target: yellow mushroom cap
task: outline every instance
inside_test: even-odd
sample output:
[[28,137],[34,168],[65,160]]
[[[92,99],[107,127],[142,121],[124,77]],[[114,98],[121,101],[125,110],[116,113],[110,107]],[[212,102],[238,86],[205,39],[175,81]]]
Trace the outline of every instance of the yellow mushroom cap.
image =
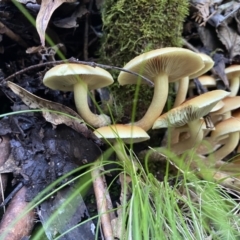
[[239,77],[240,75],[240,65],[234,65],[230,66],[225,69],[225,73],[229,79],[236,78],[234,77]]
[[196,97],[189,100],[185,102],[179,106],[175,108],[174,108],[157,118],[155,122],[154,121],[153,129],[172,127],[178,127],[182,126],[187,123],[201,118],[202,117],[208,114],[215,105],[221,100],[230,94],[229,92],[222,90],[213,90],[215,91],[208,92]]
[[203,86],[208,87],[214,87],[216,86],[216,82],[215,78],[212,77],[207,75],[202,75],[204,76],[200,76],[198,79]]
[[235,110],[236,109],[240,107],[240,96],[235,96],[231,97],[227,97],[222,100],[222,101],[224,104],[224,106],[220,109],[218,111],[214,112],[214,115],[223,114],[229,111]]
[[223,100],[221,100],[211,109],[210,113],[214,113],[219,110],[223,108],[224,104]]
[[106,126],[99,128],[94,131],[94,133],[98,138],[102,138],[106,139],[110,141],[116,141],[118,138],[122,140],[126,143],[135,143],[145,141],[149,139],[150,139],[150,137],[142,128],[132,125],[115,124],[115,125]]
[[105,87],[113,83],[114,81],[110,73],[103,69],[98,67],[93,67],[86,65],[71,63],[67,63],[65,64],[61,64],[54,67],[47,71],[44,77],[43,81],[44,85],[54,90],[69,91],[73,91],[74,85],[81,80],[85,82],[88,86],[88,89],[91,90]]
[[192,79],[200,76],[208,71],[213,67],[214,63],[214,62],[211,57],[210,57],[207,55],[203,53],[196,53],[199,54],[197,55],[201,57],[204,63],[204,67],[195,73],[189,76],[189,79]]
[[[204,67],[203,59],[195,53],[189,50],[181,48],[171,47],[167,47],[169,48],[164,48],[150,51],[142,54],[136,57],[129,62],[123,68],[137,73],[145,77],[154,82],[156,77],[162,72],[168,75],[169,82],[177,81],[179,79],[190,75],[198,71]],[[123,71],[119,74],[118,81],[120,85],[132,84],[136,84],[141,79],[139,77]]]
[[235,118],[229,118],[219,123],[215,126],[215,130],[211,132],[211,138],[215,139],[220,137],[224,135],[236,132],[240,132],[240,123],[239,119]]

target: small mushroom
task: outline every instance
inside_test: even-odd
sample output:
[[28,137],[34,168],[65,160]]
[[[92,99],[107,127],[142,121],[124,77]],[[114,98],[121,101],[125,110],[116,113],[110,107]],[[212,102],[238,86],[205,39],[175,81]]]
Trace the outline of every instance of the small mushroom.
[[234,118],[230,118],[218,123],[215,127],[215,131],[212,131],[210,138],[210,142],[214,142],[213,141],[217,142],[221,140],[227,135],[228,135],[227,139],[224,141],[225,143],[222,147],[211,154],[206,158],[206,163],[214,162],[214,164],[219,164],[219,162],[229,154],[237,147],[239,140],[240,125],[240,121],[238,119]]
[[220,116],[220,120],[217,121],[219,121],[227,119],[231,117],[232,115],[232,111],[237,109],[240,108],[240,96],[235,96],[231,97],[226,97],[226,98],[222,100],[224,104],[224,106],[220,109],[217,111],[211,113],[210,115],[213,116]]
[[222,99],[230,93],[223,90],[213,90],[215,91],[208,92],[189,100],[185,102],[181,105],[177,107],[172,109],[166,113],[157,118],[153,125],[153,129],[172,127],[179,127],[185,125],[183,124],[188,124],[190,133],[190,137],[187,140],[179,142],[170,146],[170,148],[173,152],[177,154],[181,154],[185,151],[194,147],[203,140],[203,132],[200,118],[208,114],[213,107]]
[[89,108],[87,99],[88,91],[95,89],[101,88],[109,85],[113,83],[113,79],[111,75],[105,70],[98,67],[93,67],[86,65],[68,63],[66,64],[61,64],[54,67],[47,71],[44,77],[43,82],[44,85],[54,90],[67,91],[74,91],[74,97],[77,110],[80,115],[83,119],[85,121],[92,126],[97,128],[102,126],[109,125],[111,122],[110,117],[104,114],[99,115],[92,113]]
[[131,125],[115,124],[116,125],[111,125],[102,127],[95,130],[94,133],[98,138],[101,138],[107,140],[112,143],[113,143],[113,148],[119,160],[123,162],[125,162],[127,158],[127,155],[125,151],[124,143],[129,143],[127,144],[141,142],[150,139],[149,135],[141,128],[140,127]]
[[[168,95],[168,83],[173,82],[190,75],[196,72],[204,67],[203,61],[200,56],[195,53],[187,49],[170,47],[155,50],[142,54],[133,59],[124,66],[124,69],[138,73],[144,76],[153,82],[154,82],[154,92],[151,104],[142,119],[133,124],[142,128],[147,131],[151,128],[153,123],[156,119],[161,114],[166,102]],[[130,74],[126,72],[121,72],[118,77],[118,81],[120,85],[133,84],[138,84],[142,83],[141,78]]]
[[231,92],[229,96],[232,97],[232,96],[236,96],[238,92],[240,84],[240,65],[234,65],[230,66],[225,69],[225,73],[227,77],[229,80],[230,84],[230,88]]
[[[201,84],[207,91],[211,90],[216,89],[216,80],[212,77],[207,75],[203,75],[199,77],[198,78],[198,79]],[[193,89],[195,89],[195,85],[193,81],[191,83],[190,81],[189,88],[189,97],[193,97],[194,96]]]

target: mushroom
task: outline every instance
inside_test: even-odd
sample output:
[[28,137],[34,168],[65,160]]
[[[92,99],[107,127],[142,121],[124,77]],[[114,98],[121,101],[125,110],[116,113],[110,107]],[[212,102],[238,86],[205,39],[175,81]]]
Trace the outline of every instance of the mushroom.
[[[202,120],[202,128],[204,131],[204,137],[208,135],[210,131],[211,131],[215,130],[214,123],[212,120],[211,113],[213,113],[221,109],[224,105],[223,101],[221,99],[211,110],[209,113],[210,117],[211,118],[206,118]],[[175,129],[173,133],[172,134],[173,136],[171,140],[171,143],[177,143],[176,139],[174,135],[177,135],[180,131],[179,141],[180,141],[189,137],[188,128],[185,127],[185,128],[180,127],[180,128]]]
[[234,65],[230,66],[225,69],[225,73],[226,75],[229,80],[230,84],[230,91],[231,89],[230,97],[238,95],[237,94],[239,89],[240,83],[240,78],[239,80],[240,74],[240,65]]
[[89,90],[101,88],[109,85],[114,82],[112,76],[105,70],[98,67],[93,67],[85,65],[70,63],[65,64],[61,64],[54,67],[47,71],[44,77],[43,82],[44,85],[54,90],[67,91],[74,91],[74,97],[77,110],[81,117],[89,124],[94,127],[99,127],[107,125],[111,123],[110,117],[104,114],[98,115],[92,113],[88,106],[87,95]]
[[[133,124],[142,128],[147,131],[151,128],[153,123],[156,119],[161,113],[165,105],[168,95],[168,83],[173,82],[190,75],[196,72],[204,67],[203,61],[200,56],[193,52],[189,50],[180,48],[168,47],[170,48],[157,49],[140,55],[136,57],[129,62],[124,66],[124,69],[138,73],[144,76],[154,82],[154,92],[151,104],[142,119]],[[139,77],[130,74],[126,72],[121,72],[118,77],[118,81],[120,85],[133,84],[140,84],[142,79]]]
[[183,124],[188,124],[190,133],[190,137],[184,141],[179,142],[170,146],[171,150],[178,155],[183,153],[184,151],[192,148],[202,141],[203,137],[203,133],[201,124],[201,120],[200,118],[208,114],[213,107],[222,99],[230,93],[223,90],[213,90],[215,91],[208,92],[189,100],[185,102],[181,105],[177,107],[172,109],[166,113],[157,118],[153,125],[153,129],[172,127],[179,127],[185,125]]
[[212,132],[210,138],[210,142],[217,142],[221,140],[227,135],[228,135],[227,139],[224,141],[225,143],[222,147],[211,154],[206,158],[205,162],[208,164],[213,161],[214,165],[218,165],[223,162],[221,160],[224,158],[234,150],[238,144],[239,138],[240,126],[240,122],[238,119],[234,118],[229,118],[217,124],[215,128],[215,131]]
[[197,53],[197,55],[201,57],[204,64],[204,67],[199,70],[193,74],[190,75],[183,78],[178,81],[179,83],[179,85],[175,100],[173,107],[177,107],[178,106],[184,102],[186,98],[188,89],[189,89],[189,80],[192,79],[196,78],[200,76],[208,71],[213,67],[214,63],[214,62],[208,55],[201,53]]
[[[203,75],[203,76],[198,77],[198,79],[202,86],[207,90],[212,89],[213,91],[213,88],[216,89],[216,80],[212,77],[207,75]],[[190,82],[189,87],[189,97],[190,97],[194,96],[193,91],[193,90],[195,87],[195,86],[194,82]]]
[[232,111],[238,109],[240,106],[240,96],[235,96],[231,97],[226,97],[226,98],[222,100],[224,104],[224,106],[222,108],[217,111],[211,113],[210,115],[213,116],[221,117],[218,121],[224,120],[230,118],[232,114]]
[[127,158],[127,155],[125,151],[124,143],[128,143],[128,144],[141,142],[150,139],[149,135],[141,128],[137,126],[132,125],[114,124],[116,125],[111,125],[102,127],[95,130],[94,133],[98,138],[101,138],[107,140],[112,143],[113,143],[113,148],[119,160],[123,162],[125,162]]

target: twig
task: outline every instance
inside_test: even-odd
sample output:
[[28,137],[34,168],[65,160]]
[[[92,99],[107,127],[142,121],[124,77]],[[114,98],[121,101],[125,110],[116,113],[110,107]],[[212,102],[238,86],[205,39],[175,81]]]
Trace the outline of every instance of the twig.
[[16,42],[23,47],[26,48],[28,47],[27,43],[18,35],[16,34],[5,25],[1,22],[0,21],[0,25],[1,33],[4,33],[5,34],[14,41]]
[[93,182],[93,186],[97,204],[98,213],[100,217],[101,221],[101,224],[104,236],[106,240],[112,240],[114,239],[111,221],[110,211],[112,210],[112,205],[110,197],[106,186],[106,182],[104,181],[104,177],[101,173],[100,168],[100,166],[97,161],[96,163],[92,169],[91,173]]
[[54,61],[43,63],[37,64],[26,68],[15,73],[0,81],[0,85],[6,84],[7,81],[13,78],[30,70],[32,70],[36,68],[44,67],[44,66],[61,64],[68,63],[75,63],[92,66],[93,67],[100,67],[106,69],[114,69],[132,74],[141,78],[150,86],[154,86],[154,83],[147,78],[137,73],[127,70],[123,68],[118,67],[109,65],[100,64],[93,62],[80,61],[76,59],[73,57],[70,58],[65,60]]
[[6,197],[4,201],[0,204],[0,207],[3,207],[7,205],[8,203],[17,193],[23,186],[23,184],[21,181],[17,186],[8,196],[9,197]]
[[30,205],[29,203],[25,201],[25,195],[27,190],[26,187],[22,187],[17,193],[12,200],[7,209],[5,214],[4,215],[1,220],[0,227],[0,238],[6,240],[10,240],[29,239],[28,236],[30,236],[34,225],[36,217],[35,212],[33,209],[29,209]]
[[184,46],[193,51],[197,53],[199,53],[198,48],[197,50],[194,46],[193,48],[193,44],[192,46],[188,41],[183,38],[182,37],[183,44]]

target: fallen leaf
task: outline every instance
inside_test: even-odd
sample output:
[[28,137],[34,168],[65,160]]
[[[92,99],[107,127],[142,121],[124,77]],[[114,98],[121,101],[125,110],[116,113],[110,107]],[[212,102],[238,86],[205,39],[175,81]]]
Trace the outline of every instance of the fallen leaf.
[[17,165],[16,161],[14,159],[12,154],[10,154],[8,158],[2,166],[0,166],[0,171],[1,175],[3,173],[10,173],[12,172],[17,173],[19,174],[21,170],[22,169],[18,166]]
[[53,13],[62,3],[66,2],[71,3],[77,1],[75,0],[42,0],[41,7],[36,19],[36,26],[40,39],[42,46],[45,46],[45,32],[50,19]]
[[220,25],[217,29],[217,33],[220,40],[225,46],[229,53],[230,59],[235,57],[235,56],[240,54],[240,37],[235,30],[225,24],[224,25]]
[[[81,118],[76,112],[69,108],[61,104],[46,100],[39,97],[31,93],[19,86],[9,81],[8,80],[7,84],[10,89],[17,95],[21,98],[24,103],[30,108],[35,109],[41,109],[43,114],[43,116],[46,120],[47,121],[55,125],[64,124],[72,128],[76,131],[82,134],[87,138],[92,137],[94,136],[91,131],[87,128],[84,122]],[[51,111],[48,110],[53,110]]]
[[212,55],[212,58],[214,62],[214,67],[213,65],[212,71],[214,75],[216,78],[217,79],[219,78],[222,82],[224,84],[223,88],[218,85],[218,88],[223,89],[229,91],[229,82],[225,73],[225,64],[228,63],[228,59],[226,59],[222,53],[217,53],[217,52]]

